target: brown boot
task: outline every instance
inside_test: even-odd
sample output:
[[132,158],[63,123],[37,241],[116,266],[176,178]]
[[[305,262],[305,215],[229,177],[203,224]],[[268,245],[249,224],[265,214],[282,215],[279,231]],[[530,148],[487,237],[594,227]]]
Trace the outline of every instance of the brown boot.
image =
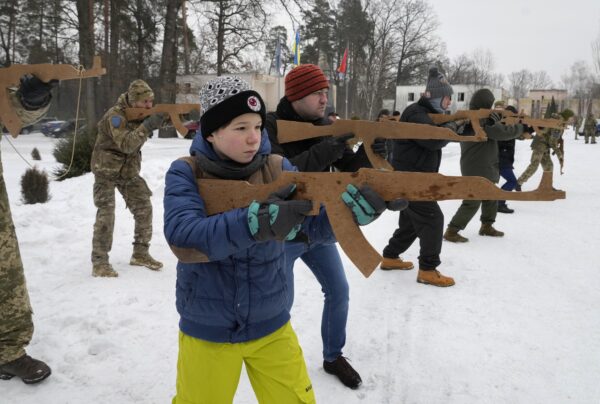
[[0,379],[4,380],[8,380],[16,376],[22,379],[23,382],[27,384],[34,384],[40,382],[50,376],[51,370],[47,364],[42,361],[33,358],[26,354],[15,360],[0,366]]
[[492,225],[491,223],[482,223],[481,227],[479,231],[479,235],[486,236],[499,237],[503,237],[504,233],[495,229]]
[[417,282],[431,285],[441,287],[446,287],[453,286],[455,283],[454,279],[443,275],[438,271],[434,269],[430,270],[419,269],[418,277],[417,278]]
[[448,241],[457,243],[468,242],[468,238],[464,237],[459,234],[457,229],[451,228],[449,226],[443,236],[444,239]]
[[94,264],[93,266],[93,270],[92,275],[95,277],[118,277],[118,273],[113,269],[111,264],[106,263],[104,264]]
[[149,253],[142,254],[138,254],[134,253],[131,258],[130,265],[143,266],[156,271],[160,270],[163,266],[163,264],[151,257]]
[[383,257],[383,260],[380,265],[380,269],[385,270],[410,270],[414,268],[413,262],[407,261],[403,261],[400,257],[396,258],[389,258]]

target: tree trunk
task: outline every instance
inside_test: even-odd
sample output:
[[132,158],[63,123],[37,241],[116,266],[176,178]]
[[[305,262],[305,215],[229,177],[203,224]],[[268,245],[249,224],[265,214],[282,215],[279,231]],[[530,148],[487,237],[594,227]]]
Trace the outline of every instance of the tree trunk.
[[120,69],[118,56],[119,54],[120,32],[119,28],[120,4],[120,0],[110,0],[110,49],[107,72],[109,84],[109,93],[108,102],[113,104],[120,92],[124,90],[124,85],[122,77],[118,73]]
[[168,1],[164,30],[164,36],[159,77],[159,83],[160,89],[158,93],[157,102],[164,103],[174,103],[176,94],[177,51],[177,17],[178,11],[181,6],[182,0]]
[[[94,35],[93,10],[93,0],[77,0],[77,10],[79,26],[78,29],[80,47],[79,54],[80,63],[85,67],[91,67],[95,50]],[[85,96],[84,100],[86,107],[86,118],[88,126],[92,126],[96,124],[96,113],[95,109],[96,105],[95,88],[97,78],[89,78],[84,80],[85,90]]]

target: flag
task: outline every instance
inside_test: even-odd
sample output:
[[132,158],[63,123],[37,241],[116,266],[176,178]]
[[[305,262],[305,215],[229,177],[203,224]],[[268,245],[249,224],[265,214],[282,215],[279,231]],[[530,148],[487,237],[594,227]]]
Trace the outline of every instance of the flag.
[[347,62],[348,52],[348,48],[346,48],[340,65],[338,69],[337,70],[339,74],[340,79],[343,80],[345,76],[347,69]]
[[278,76],[281,75],[281,47],[279,38],[278,37],[275,52],[275,67]]
[[300,63],[300,37],[299,30],[296,30],[295,35],[295,39],[292,47],[292,51],[294,55],[293,65],[297,67]]

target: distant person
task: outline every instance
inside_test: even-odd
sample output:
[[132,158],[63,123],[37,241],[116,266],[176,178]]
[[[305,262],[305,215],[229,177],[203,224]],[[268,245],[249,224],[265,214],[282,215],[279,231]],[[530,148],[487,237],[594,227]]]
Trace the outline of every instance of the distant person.
[[390,111],[387,109],[381,109],[377,116],[376,121],[382,121],[387,120],[390,116]]
[[392,116],[395,117],[400,117],[401,115],[400,111],[395,110],[394,112],[393,110]]
[[[460,142],[461,151],[460,166],[462,176],[481,176],[495,183],[499,181],[500,174],[499,169],[499,160],[498,141],[515,139],[523,134],[524,128],[522,124],[508,125],[501,123],[502,115],[497,112],[492,112],[489,117],[479,121],[487,137],[485,142]],[[458,232],[465,229],[477,212],[481,208],[479,235],[484,236],[501,237],[505,234],[493,227],[497,214],[498,202],[494,200],[463,200],[460,206],[450,221],[444,234],[444,239],[451,242],[467,242],[468,238],[462,236]],[[476,90],[471,99],[469,105],[469,110],[490,109],[494,102],[493,92],[486,88]],[[470,122],[465,128],[463,135],[474,135],[474,130]]]
[[120,95],[115,105],[107,111],[98,123],[98,132],[92,156],[91,165],[95,180],[93,190],[94,203],[97,208],[96,220],[94,225],[91,258],[93,266],[92,276],[97,277],[115,277],[119,275],[109,262],[109,253],[112,247],[115,216],[115,188],[123,196],[127,208],[132,212],[135,222],[133,250],[129,265],[144,266],[152,270],[160,270],[163,265],[149,254],[149,248],[152,235],[152,217],[151,192],[145,181],[140,175],[141,162],[142,158],[141,149],[153,131],[161,125],[164,117],[160,114],[153,114],[142,120],[126,120],[125,109],[130,107],[152,109],[155,94],[144,80],[135,80],[130,85],[127,92]]
[[597,127],[596,120],[593,114],[591,112],[587,115],[584,127],[584,138],[586,144],[590,143],[592,144],[596,144],[596,137]]

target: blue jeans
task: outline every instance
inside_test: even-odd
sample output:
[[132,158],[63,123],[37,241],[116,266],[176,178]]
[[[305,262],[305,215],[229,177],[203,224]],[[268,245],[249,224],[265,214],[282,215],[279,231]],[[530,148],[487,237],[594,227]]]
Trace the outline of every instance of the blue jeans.
[[294,278],[293,267],[297,258],[301,258],[313,273],[320,284],[325,297],[321,326],[321,332],[323,343],[323,356],[326,361],[332,361],[342,354],[342,349],[345,345],[346,335],[346,328],[349,306],[349,287],[341,259],[335,244],[320,244],[288,243],[286,245],[286,275],[289,294],[288,301],[288,310],[292,309],[294,297]]
[[[506,181],[506,183],[502,185],[501,189],[505,190],[506,191],[512,191],[516,188],[517,184],[517,179],[515,175],[512,167],[508,168],[501,168],[500,170],[500,174]],[[501,201],[497,201],[501,204],[506,204],[505,200]]]

